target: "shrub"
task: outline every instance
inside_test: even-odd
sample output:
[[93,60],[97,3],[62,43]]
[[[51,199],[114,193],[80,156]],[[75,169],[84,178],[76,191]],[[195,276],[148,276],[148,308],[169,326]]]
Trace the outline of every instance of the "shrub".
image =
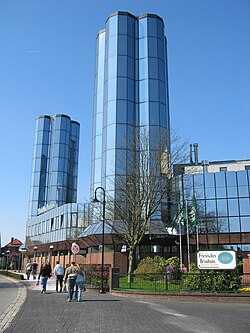
[[163,259],[165,258],[158,256],[153,257],[155,258],[149,257],[147,257],[141,260],[137,268],[134,272],[137,276],[139,278],[146,280],[153,280],[158,277],[154,276],[157,274],[161,274],[165,273],[166,269],[166,259]]
[[175,256],[174,257],[168,258],[166,261],[167,267],[170,266],[172,266],[172,273],[175,273],[179,271],[180,263],[179,258]]
[[172,279],[174,276],[176,279],[176,273],[180,274],[179,271],[179,258],[177,257],[173,257],[166,259],[162,257],[158,256],[154,256],[156,257],[147,257],[141,260],[137,268],[134,272],[137,276],[138,277],[147,280],[152,280],[156,278],[157,279],[156,273],[160,275],[159,276],[163,274],[168,273]]
[[221,271],[207,270],[201,271],[197,268],[195,264],[190,264],[190,273],[182,275],[182,289],[192,291],[213,291],[217,292],[228,291],[238,291],[241,285],[241,280],[237,268],[233,270],[227,271],[229,270]]

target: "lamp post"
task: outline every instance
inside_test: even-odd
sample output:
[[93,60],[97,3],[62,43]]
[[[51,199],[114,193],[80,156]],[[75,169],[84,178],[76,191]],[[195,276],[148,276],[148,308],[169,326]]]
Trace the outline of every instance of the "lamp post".
[[52,252],[54,248],[53,244],[52,246],[51,244],[49,248],[50,248],[50,263],[52,266]]
[[103,194],[103,198],[102,205],[103,203],[102,221],[102,249],[101,266],[101,287],[100,292],[101,294],[105,294],[106,293],[104,289],[104,235],[105,217],[105,203],[106,205],[105,196],[105,189],[102,187],[100,186],[95,189],[95,196],[92,202],[94,203],[98,203],[101,201],[97,199],[97,192],[99,189],[102,190]]
[[34,262],[36,259],[36,252],[38,248],[37,246],[34,246],[33,250],[34,248]]
[[8,249],[6,252],[6,270],[8,270],[8,259],[10,251]]
[[1,255],[1,269],[3,270],[4,256],[4,252],[2,252]]
[[24,257],[23,259],[24,253],[28,250],[25,248],[19,248],[19,250],[17,251],[21,252],[21,262],[19,268],[19,269],[22,273],[23,269],[23,263]]

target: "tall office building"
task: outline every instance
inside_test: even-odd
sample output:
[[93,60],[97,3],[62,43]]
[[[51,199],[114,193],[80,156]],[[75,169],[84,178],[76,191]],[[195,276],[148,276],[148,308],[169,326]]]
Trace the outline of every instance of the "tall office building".
[[164,32],[164,24],[162,19],[156,15],[148,14],[136,17],[126,12],[118,12],[109,16],[106,22],[105,29],[100,31],[97,37],[96,56],[94,109],[93,126],[92,153],[91,186],[91,198],[96,187],[101,186],[115,199],[117,195],[115,180],[118,175],[128,175],[128,163],[126,164],[131,146],[131,142],[134,142],[134,137],[143,129],[148,133],[149,139],[148,155],[157,146],[156,141],[161,140],[169,151],[169,113],[168,90],[167,55],[167,44]]
[[50,116],[45,115],[37,117],[36,123],[33,158],[32,173],[30,190],[29,209],[29,218],[35,217],[49,209],[63,205],[67,203],[75,203],[77,199],[78,156],[79,154],[79,132],[80,126],[78,122],[71,120],[69,116],[61,114]]

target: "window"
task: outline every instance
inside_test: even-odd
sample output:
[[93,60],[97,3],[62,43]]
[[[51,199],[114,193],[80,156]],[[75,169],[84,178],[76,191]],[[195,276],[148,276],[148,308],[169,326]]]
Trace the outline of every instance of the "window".
[[118,18],[118,33],[121,34],[126,34],[127,32],[127,16],[125,15],[119,15]]
[[227,167],[220,167],[220,172],[226,172],[227,171]]
[[127,36],[125,35],[119,35],[118,44],[118,54],[121,55],[127,55]]
[[61,217],[60,228],[62,228],[63,227],[64,215],[61,215]]
[[229,221],[230,232],[240,232],[240,227],[239,218],[237,217],[231,217],[230,216]]
[[121,252],[126,252],[127,250],[127,246],[126,245],[122,245],[121,250]]
[[245,168],[245,170],[250,170],[250,165],[246,165]]
[[250,217],[241,217],[241,231],[244,232],[250,232]]
[[77,214],[76,213],[72,213],[71,215],[72,223],[72,227],[76,227],[77,225]]
[[111,36],[116,34],[117,32],[117,16],[113,16],[109,18],[109,27],[108,25],[109,31],[109,35]]
[[53,230],[54,222],[54,218],[51,218],[51,221],[50,230]]

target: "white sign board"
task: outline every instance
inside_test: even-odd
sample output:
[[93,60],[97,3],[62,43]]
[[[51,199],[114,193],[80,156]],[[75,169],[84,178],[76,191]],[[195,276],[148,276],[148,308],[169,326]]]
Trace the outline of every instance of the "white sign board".
[[198,251],[197,254],[197,267],[200,269],[207,269],[205,270],[213,269],[218,270],[233,269],[236,267],[236,256],[235,251],[230,250],[228,251],[211,251],[208,250],[204,251]]

